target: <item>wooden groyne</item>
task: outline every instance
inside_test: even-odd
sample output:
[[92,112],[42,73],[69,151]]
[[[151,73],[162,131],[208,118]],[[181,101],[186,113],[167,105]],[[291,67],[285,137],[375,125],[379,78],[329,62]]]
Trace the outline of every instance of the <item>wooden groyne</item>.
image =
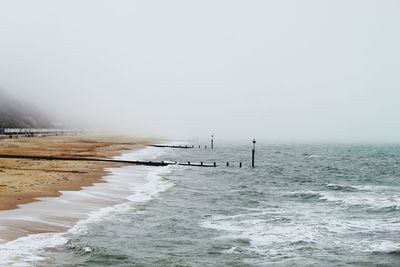
[[51,160],[63,161],[86,161],[105,162],[109,162],[127,164],[137,165],[154,166],[162,166],[175,165],[184,166],[205,167],[216,167],[216,164],[190,163],[191,162],[186,163],[182,163],[165,161],[134,161],[124,160],[112,159],[100,158],[78,157],[70,157],[48,156],[24,155],[20,155],[0,154],[0,158],[15,159],[21,159],[42,160],[46,160],[53,161]]
[[176,148],[185,149],[194,148],[193,144],[192,146],[184,145],[186,146],[178,145],[149,145],[153,147],[166,148]]
[[49,160],[70,161],[87,161],[108,162],[121,163],[139,165],[160,166],[166,166],[174,163],[167,162],[161,161],[163,162],[141,161],[134,161],[124,160],[112,159],[100,158],[78,157],[68,157],[50,156],[46,156],[24,155],[15,155],[1,154],[0,158],[22,159],[43,160]]
[[184,166],[188,166],[203,167],[217,167],[216,163],[212,164],[204,164],[203,162],[199,163],[196,163],[188,162],[186,163],[177,163],[177,165]]

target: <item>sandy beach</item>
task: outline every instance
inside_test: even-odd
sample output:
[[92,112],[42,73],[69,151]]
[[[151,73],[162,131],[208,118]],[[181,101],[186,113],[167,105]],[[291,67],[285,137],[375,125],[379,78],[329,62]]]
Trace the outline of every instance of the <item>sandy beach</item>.
[[[60,195],[60,191],[79,190],[81,187],[90,185],[96,182],[101,182],[105,173],[104,169],[118,166],[118,164],[105,162],[55,161],[16,159],[0,159],[0,210],[16,209],[18,205],[35,201],[35,198],[42,197],[55,197]],[[83,135],[85,136],[54,136],[26,138],[0,139],[0,154],[29,155],[66,156],[89,157],[110,157],[118,155],[124,151],[142,148],[151,143],[151,141],[143,139],[114,136],[95,136]]]

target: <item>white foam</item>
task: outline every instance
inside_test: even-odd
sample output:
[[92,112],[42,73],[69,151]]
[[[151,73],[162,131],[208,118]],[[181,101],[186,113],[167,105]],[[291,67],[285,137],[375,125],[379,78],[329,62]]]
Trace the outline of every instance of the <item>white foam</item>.
[[350,194],[345,192],[319,192],[321,195],[320,199],[328,201],[333,202],[341,203],[345,205],[356,205],[369,206],[372,208],[389,208],[395,206],[400,206],[400,196],[391,194],[387,195],[382,193],[376,192],[359,192]]
[[[282,253],[295,256],[298,246],[316,246],[320,248],[343,248],[349,251],[383,252],[387,253],[400,251],[400,243],[393,241],[384,241],[374,238],[368,238],[384,232],[387,237],[397,236],[400,222],[397,217],[360,217],[339,217],[334,213],[325,213],[322,205],[320,213],[315,205],[302,203],[302,209],[291,205],[286,207],[286,211],[281,208],[276,211],[266,210],[258,212],[252,212],[227,216],[223,215],[212,216],[200,223],[201,227],[212,229],[219,232],[218,239],[225,239],[242,242],[247,241],[248,245],[226,249],[224,253],[234,253],[238,250],[247,250],[251,252],[270,259],[279,258]],[[307,205],[313,205],[314,209],[311,213]],[[354,238],[354,236],[365,236],[365,239]]]
[[378,185],[353,185],[351,186],[359,190],[366,191],[382,192],[383,191],[391,191],[396,190],[397,192],[397,189],[393,187]]
[[367,244],[365,244],[365,248],[364,251],[367,252],[376,252],[385,253],[400,252],[400,243],[387,240],[385,240],[377,243]]
[[212,218],[201,223],[202,228],[203,227],[225,232],[219,237],[225,239],[239,239],[248,240],[252,249],[261,253],[265,253],[267,247],[270,249],[275,246],[281,244],[287,244],[288,240],[291,242],[307,241],[311,241],[315,240],[313,228],[313,225],[305,225],[288,222],[277,221],[277,218],[270,215],[278,214],[282,215],[281,209],[278,213],[267,211],[249,214],[243,214],[228,216],[213,216]]
[[333,189],[340,190],[352,190],[356,191],[354,190],[359,190],[358,188],[351,185],[338,184],[334,183],[329,183],[325,185],[327,186],[326,187]]
[[4,244],[0,245],[0,258],[1,266],[16,266],[21,267],[28,266],[32,266],[34,262],[44,259],[40,255],[44,248],[50,248],[65,244],[68,240],[59,233],[47,233],[45,234],[39,234],[26,236],[9,242]]
[[[344,190],[324,191],[315,191],[311,190],[305,191],[295,191],[287,192],[286,196],[296,197],[300,197],[305,199],[309,198],[313,198],[329,202],[333,202],[343,206],[362,206],[369,207],[373,209],[389,209],[398,210],[400,206],[400,195],[397,190],[399,189],[382,186],[356,185],[326,184],[328,188],[340,187]],[[356,189],[354,191],[350,189]]]
[[313,155],[308,156],[309,159],[316,158],[331,159],[336,159],[336,157],[328,156],[323,156],[317,155],[311,154]]
[[153,170],[149,172],[146,178],[147,181],[148,182],[139,187],[132,187],[130,191],[135,192],[127,198],[132,202],[141,202],[148,201],[155,197],[159,193],[164,191],[173,186],[173,184],[164,180],[160,179],[160,175],[174,167],[168,166],[161,170]]

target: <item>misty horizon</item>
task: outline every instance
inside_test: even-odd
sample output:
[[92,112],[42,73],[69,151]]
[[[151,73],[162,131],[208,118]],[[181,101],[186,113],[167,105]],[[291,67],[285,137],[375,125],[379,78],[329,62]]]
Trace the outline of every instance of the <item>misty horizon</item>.
[[296,143],[306,142],[367,143],[400,143],[400,128],[396,120],[400,110],[400,80],[398,75],[400,68],[400,38],[396,33],[399,24],[400,2],[394,1],[206,1],[197,2],[177,1],[7,1],[0,1],[0,90],[22,102],[30,103],[46,114],[71,126],[103,131],[154,137],[207,140],[212,133],[218,141],[238,140],[242,141],[256,139],[263,142]]

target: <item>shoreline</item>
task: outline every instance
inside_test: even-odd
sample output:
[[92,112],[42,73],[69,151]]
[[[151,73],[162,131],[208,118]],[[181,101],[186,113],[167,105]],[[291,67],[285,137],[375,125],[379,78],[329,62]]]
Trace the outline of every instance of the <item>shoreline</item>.
[[[79,191],[83,187],[92,185],[98,183],[104,182],[103,178],[107,173],[106,168],[113,168],[121,166],[121,164],[105,162],[84,162],[48,161],[24,159],[0,159],[0,211],[18,209],[20,205],[38,201],[38,198],[45,197],[57,197],[61,195],[61,191]],[[0,139],[0,153],[6,153],[18,155],[27,155],[66,156],[89,157],[96,157],[107,158],[123,154],[123,152],[141,149],[154,142],[145,139],[116,136],[83,135],[79,136],[54,136],[26,138]]]
[[[121,213],[130,212],[137,209],[137,203],[147,202],[154,198],[160,193],[175,185],[169,181],[162,177],[172,169],[168,166],[157,167],[142,165],[124,165],[104,169],[106,175],[102,177],[103,182],[96,182],[91,186],[84,186],[80,191],[62,191],[60,197],[48,197],[40,198],[35,202],[21,205],[18,209],[0,211],[0,261],[7,265],[35,266],[53,258],[52,248],[63,249],[68,249],[70,242],[81,235],[86,236],[95,225],[112,222],[117,222],[120,218]],[[161,156],[165,153],[162,149],[147,146],[142,148],[123,151],[118,157],[127,160],[136,160],[140,159],[151,160]]]

